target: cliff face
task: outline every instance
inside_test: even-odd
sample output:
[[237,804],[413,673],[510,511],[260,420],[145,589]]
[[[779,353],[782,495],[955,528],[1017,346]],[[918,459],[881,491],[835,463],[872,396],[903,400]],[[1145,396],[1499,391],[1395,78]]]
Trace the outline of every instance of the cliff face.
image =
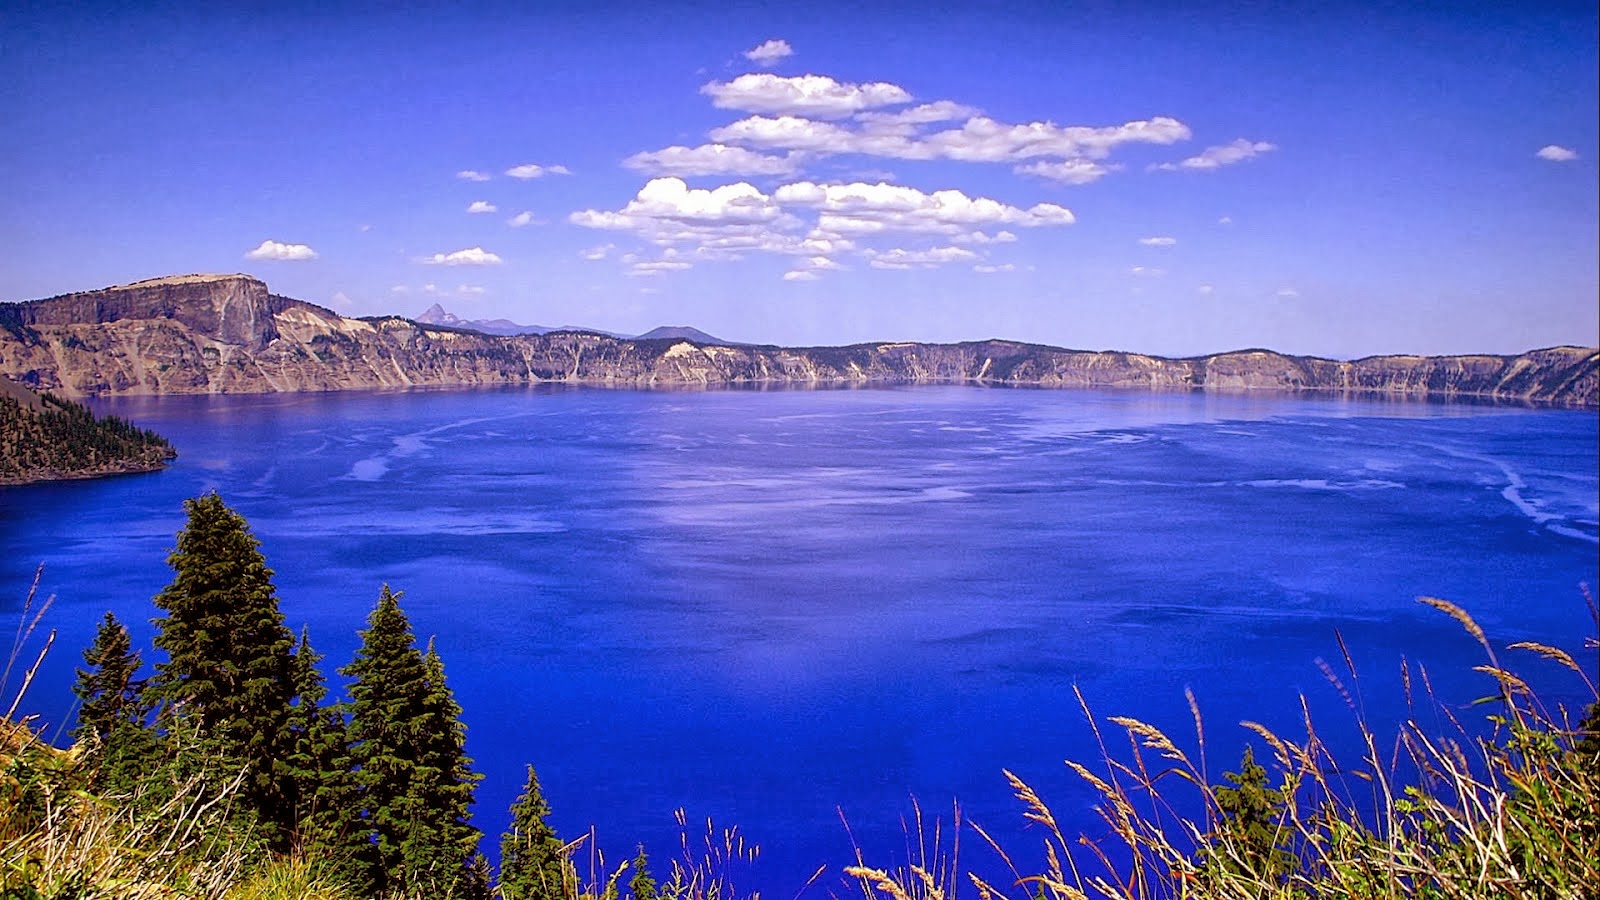
[[395,318],[348,319],[316,305],[268,293],[265,283],[245,275],[183,276],[0,306],[0,375],[37,387],[75,394],[310,391],[547,382],[627,386],[763,383],[965,382],[1063,387],[1138,387],[1152,389],[1296,389],[1477,396],[1591,407],[1600,406],[1600,352],[1593,348],[1561,347],[1513,356],[1385,357],[1337,361],[1252,350],[1182,360],[1115,352],[1085,352],[1004,341],[951,344],[892,343],[813,348],[704,344],[681,339],[627,340],[577,332],[496,336]]

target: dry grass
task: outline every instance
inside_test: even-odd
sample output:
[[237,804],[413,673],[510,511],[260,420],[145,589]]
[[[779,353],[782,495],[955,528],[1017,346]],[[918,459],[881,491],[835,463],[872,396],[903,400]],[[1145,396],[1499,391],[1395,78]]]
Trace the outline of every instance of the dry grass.
[[[1473,668],[1494,680],[1489,730],[1468,728],[1443,704],[1429,704],[1447,726],[1442,733],[1409,720],[1391,743],[1382,744],[1361,716],[1359,700],[1344,684],[1360,681],[1341,638],[1344,676],[1323,664],[1324,674],[1355,713],[1362,751],[1353,765],[1336,759],[1319,737],[1307,704],[1301,700],[1302,737],[1290,738],[1251,721],[1241,724],[1270,749],[1271,813],[1250,832],[1206,776],[1204,723],[1191,695],[1195,732],[1193,754],[1160,729],[1132,717],[1109,717],[1127,743],[1126,751],[1113,753],[1095,717],[1088,716],[1103,755],[1097,764],[1066,763],[1099,797],[1095,809],[1108,834],[1095,839],[1066,832],[1039,792],[1010,772],[1005,773],[1026,820],[1044,832],[1038,856],[1030,864],[974,826],[1013,877],[1003,886],[966,872],[981,900],[1146,900],[1150,898],[1574,898],[1594,896],[1600,881],[1600,752],[1578,749],[1580,711],[1545,707],[1523,678],[1501,663],[1482,628],[1462,609],[1445,601],[1425,597],[1422,602],[1454,618],[1482,646],[1487,663]],[[917,866],[896,874],[860,865],[847,870],[866,891],[897,900],[940,900],[953,895],[958,882],[947,873],[936,880]],[[1523,641],[1506,648],[1574,671],[1595,702],[1595,681],[1565,650]],[[1408,705],[1414,700],[1412,667],[1401,664]],[[1418,670],[1424,700],[1433,700],[1425,669]]]

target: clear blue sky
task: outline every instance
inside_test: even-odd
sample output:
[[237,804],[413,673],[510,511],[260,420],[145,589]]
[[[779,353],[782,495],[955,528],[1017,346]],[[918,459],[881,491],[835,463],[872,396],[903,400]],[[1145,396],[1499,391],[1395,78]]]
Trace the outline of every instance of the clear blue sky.
[[1073,347],[1187,355],[1253,346],[1345,358],[1383,352],[1503,352],[1597,340],[1597,319],[1597,25],[1595,4],[1314,4],[1291,14],[1275,3],[1015,2],[985,8],[910,4],[503,4],[392,8],[292,2],[243,6],[8,4],[0,14],[0,300],[18,300],[183,272],[252,272],[282,292],[353,315],[418,313],[436,300],[461,316],[639,332],[660,324],[691,324],[728,339],[793,344],[1004,337]]

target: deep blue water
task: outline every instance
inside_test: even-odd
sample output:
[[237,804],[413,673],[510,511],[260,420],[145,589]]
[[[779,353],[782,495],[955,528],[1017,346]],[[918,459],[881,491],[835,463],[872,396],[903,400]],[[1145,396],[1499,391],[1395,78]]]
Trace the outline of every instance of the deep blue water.
[[[41,561],[58,645],[23,705],[48,724],[70,721],[72,670],[102,611],[112,608],[148,646],[150,599],[171,577],[164,560],[183,521],[182,500],[213,488],[248,518],[264,547],[290,627],[307,625],[329,668],[347,663],[382,582],[397,588],[420,636],[434,635],[469,727],[469,751],[483,775],[476,822],[493,838],[530,762],[539,769],[559,832],[571,838],[592,825],[614,859],[644,840],[663,869],[678,847],[672,810],[739,826],[764,851],[742,883],[785,898],[820,864],[834,872],[854,859],[841,811],[874,865],[904,861],[900,820],[917,797],[931,817],[959,797],[965,811],[1030,860],[1035,846],[1000,774],[1006,766],[1033,783],[1073,828],[1097,832],[1090,795],[1061,762],[1099,758],[1071,689],[1077,684],[1099,715],[1130,714],[1194,741],[1183,689],[1192,688],[1205,714],[1213,780],[1238,760],[1246,717],[1295,735],[1302,692],[1336,743],[1350,714],[1315,662],[1340,660],[1336,628],[1356,656],[1365,711],[1381,731],[1405,715],[1397,672],[1401,657],[1426,664],[1443,698],[1460,704],[1486,692],[1477,647],[1453,621],[1414,602],[1420,594],[1443,596],[1469,609],[1500,643],[1532,638],[1578,651],[1592,627],[1578,584],[1596,582],[1597,418],[1594,413],[1267,395],[1163,394],[927,387],[874,390],[655,392],[549,389],[462,392],[120,399],[96,404],[170,436],[182,456],[161,474],[0,490],[0,625],[10,631],[33,568]],[[1554,669],[1531,662],[1523,667],[1559,699],[1580,696]],[[970,834],[962,852],[976,866],[987,853]]]

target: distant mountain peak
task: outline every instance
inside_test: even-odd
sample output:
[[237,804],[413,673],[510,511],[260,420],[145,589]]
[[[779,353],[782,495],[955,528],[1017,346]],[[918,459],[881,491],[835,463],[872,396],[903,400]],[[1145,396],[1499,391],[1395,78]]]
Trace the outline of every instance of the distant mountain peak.
[[660,326],[638,336],[635,340],[674,339],[681,339],[704,344],[723,345],[730,345],[730,343],[691,326],[678,325],[676,326]]
[[436,302],[416,317],[415,321],[426,324],[445,325],[456,325],[464,321],[454,314],[444,309],[441,304]]

